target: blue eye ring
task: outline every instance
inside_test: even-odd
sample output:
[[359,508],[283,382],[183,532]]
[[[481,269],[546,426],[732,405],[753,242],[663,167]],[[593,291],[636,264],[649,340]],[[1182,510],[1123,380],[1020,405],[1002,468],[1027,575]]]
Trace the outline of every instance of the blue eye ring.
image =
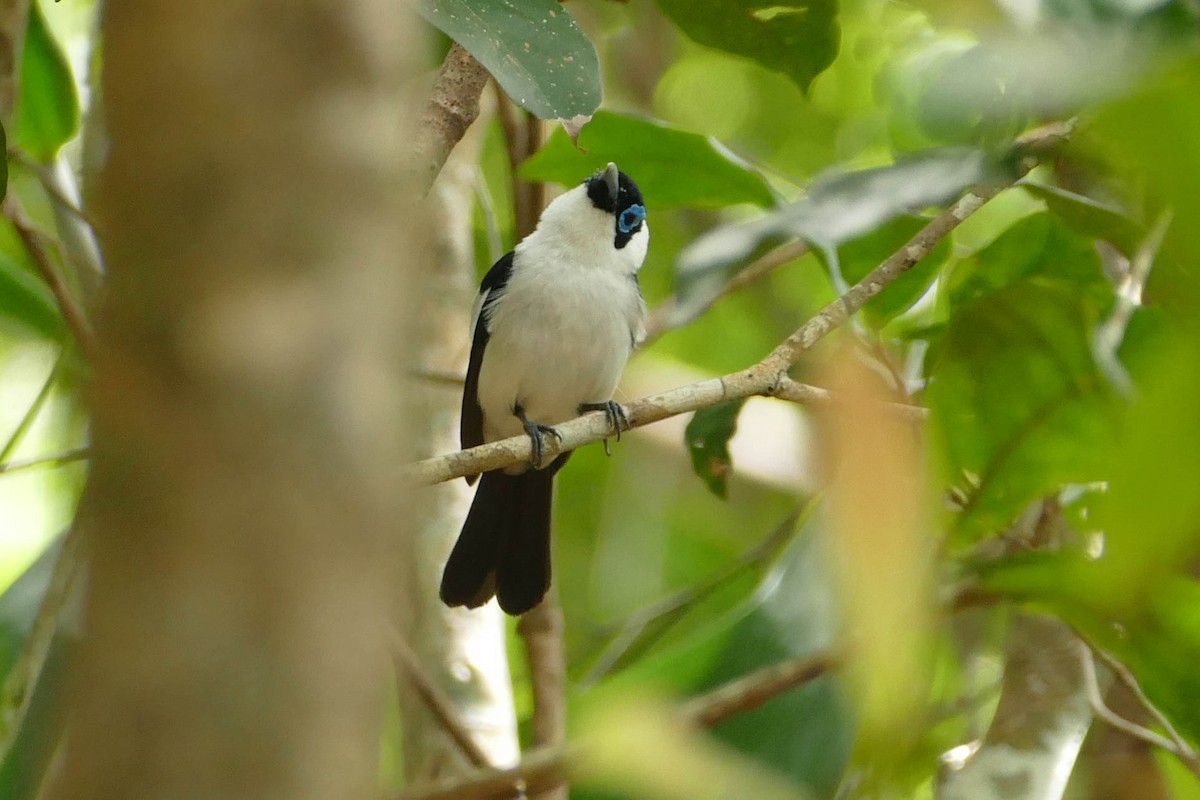
[[618,228],[621,233],[628,234],[632,233],[641,223],[646,218],[646,210],[644,206],[639,204],[635,204],[630,206],[621,212],[618,219]]

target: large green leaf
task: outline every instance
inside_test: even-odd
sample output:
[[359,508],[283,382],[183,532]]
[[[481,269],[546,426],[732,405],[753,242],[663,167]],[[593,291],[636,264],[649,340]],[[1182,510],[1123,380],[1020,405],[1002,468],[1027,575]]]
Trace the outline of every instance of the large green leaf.
[[1089,337],[1097,318],[1075,286],[1066,281],[1032,278],[1013,283],[962,305],[953,316],[941,344],[940,355],[933,371],[928,398],[951,468],[974,476],[976,482],[957,527],[968,539],[1004,530],[1028,503],[1069,483],[1083,483],[1103,478],[1104,444],[1114,436],[1112,399],[1092,358]]
[[465,48],[485,66],[509,96],[524,108],[543,119],[570,119],[578,115],[589,115],[599,106],[602,94],[598,59],[595,49],[564,6],[553,0],[422,0],[418,7],[425,18]]
[[1100,259],[1091,240],[1074,234],[1059,223],[1051,213],[1043,212],[1019,220],[996,238],[993,242],[970,257],[955,264],[946,281],[945,293],[953,310],[1004,287],[1025,279],[1061,281],[1072,286],[1093,313],[1100,313],[1107,309],[1113,300],[1113,288],[1104,275]]
[[763,177],[711,138],[639,117],[601,111],[580,131],[578,148],[561,127],[549,138],[544,147],[521,166],[519,173],[525,179],[574,185],[612,161],[634,179],[643,193],[651,212],[674,207],[713,208],[745,203],[768,207],[775,204],[775,197]]
[[65,55],[53,38],[43,18],[39,2],[31,2],[21,67],[20,84],[15,108],[16,130],[16,144],[43,164],[53,159],[62,145],[75,135],[80,123],[80,109],[73,76]]
[[832,63],[838,52],[840,40],[836,0],[712,0],[698,4],[689,0],[657,0],[659,7],[688,37],[701,44],[754,60],[766,67],[784,74],[806,91],[814,78]]

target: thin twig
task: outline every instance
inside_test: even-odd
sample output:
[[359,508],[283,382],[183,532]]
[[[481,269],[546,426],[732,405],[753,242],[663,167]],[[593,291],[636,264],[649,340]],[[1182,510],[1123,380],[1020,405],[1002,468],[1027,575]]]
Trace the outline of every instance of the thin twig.
[[0,764],[6,763],[12,746],[25,720],[37,682],[42,672],[63,609],[71,595],[71,591],[82,560],[80,551],[83,539],[78,522],[68,530],[59,552],[45,593],[39,607],[29,634],[16,661],[0,689]]
[[0,472],[6,471],[4,467],[11,456],[23,440],[49,396],[54,384],[57,379],[63,364],[63,354],[60,352],[39,391],[5,444],[0,450]]
[[[827,389],[796,381],[788,377],[784,377],[771,395],[775,398],[797,403],[816,406],[831,405],[837,402],[839,396]],[[878,404],[880,409],[904,419],[916,422],[923,421],[928,417],[929,411],[924,407],[905,403],[887,402]]]
[[507,768],[490,768],[425,784],[410,786],[396,796],[394,800],[494,800],[517,796],[520,792],[534,793],[546,788],[561,784],[577,766],[581,754],[579,748],[543,748],[528,752],[518,765]]
[[9,218],[38,269],[54,296],[64,319],[85,355],[93,360],[97,350],[95,334],[82,307],[72,295],[51,257],[43,234],[37,230],[14,195],[10,192],[4,202],[5,215]]
[[428,709],[474,767],[491,767],[488,756],[475,740],[457,712],[454,702],[441,691],[426,674],[416,654],[397,631],[391,629],[390,637],[397,670],[405,676]]
[[[522,790],[530,795],[561,784],[584,765],[586,754],[579,746],[567,746],[537,749],[527,754],[518,765],[507,769],[478,770],[466,775],[429,784],[409,787],[397,796],[394,800],[493,800],[515,796]],[[844,662],[845,656],[838,648],[813,655],[791,659],[761,668],[696,697],[680,707],[680,715],[686,720],[699,726],[713,726],[740,712],[757,708],[775,696],[808,683],[837,668]]]
[[727,683],[686,703],[682,709],[683,716],[697,725],[711,727],[740,712],[755,709],[781,693],[805,684],[841,666],[845,657],[841,651],[835,648],[810,656],[793,659],[764,667]]
[[30,459],[4,462],[0,464],[0,474],[6,474],[38,467],[56,467],[82,460],[89,458],[91,453],[90,448],[84,447],[49,456],[44,456]]
[[46,166],[38,162],[20,148],[12,147],[8,149],[9,157],[31,172],[35,176],[50,199],[60,207],[83,222],[93,231],[97,229],[94,223],[87,213],[80,208],[73,200],[64,193],[52,174]]
[[1200,755],[1177,730],[1166,715],[1154,704],[1144,692],[1136,678],[1126,666],[1110,654],[1101,649],[1093,647],[1081,638],[1092,654],[1101,661],[1130,692],[1157,723],[1163,728],[1174,748],[1167,748],[1183,761],[1196,775],[1200,778]]
[[478,116],[480,108],[480,96],[490,77],[490,73],[465,49],[455,42],[448,52],[436,79],[418,129],[414,150],[413,168],[420,174],[420,186],[424,192],[431,186],[452,150]]
[[[617,625],[610,626],[599,634],[613,637],[580,684],[586,686],[599,680],[664,634],[683,612],[749,568],[776,557],[795,535],[802,517],[806,518],[819,500],[819,495],[793,511],[762,541],[747,550],[736,560],[720,567],[697,583],[664,597],[632,614]],[[661,621],[650,638],[645,635],[647,628]]]
[[[938,242],[1004,187],[987,187],[966,195],[947,210],[933,219],[907,243],[839,298],[822,309],[758,363],[744,370],[675,389],[636,401],[626,408],[631,428],[635,428],[722,402],[758,395],[773,396],[783,384],[787,372],[797,359],[931,251]],[[517,436],[425,460],[409,466],[405,471],[406,478],[421,486],[528,461],[531,456],[531,442],[528,436]],[[547,456],[568,451],[613,435],[603,412],[593,412],[555,427],[561,438],[546,443]]]
[[776,247],[734,274],[721,290],[703,303],[685,313],[680,311],[678,295],[673,294],[664,299],[650,314],[646,323],[646,336],[641,347],[645,347],[667,332],[683,326],[694,320],[710,309],[720,300],[732,293],[764,277],[781,266],[802,257],[810,251],[807,242],[797,240]]
[[1134,386],[1132,378],[1118,356],[1118,352],[1130,320],[1135,310],[1142,305],[1142,295],[1152,266],[1172,220],[1172,213],[1168,211],[1162,213],[1131,258],[1129,267],[1118,286],[1113,310],[1109,318],[1099,325],[1093,338],[1093,350],[1097,361],[1114,387],[1127,397],[1133,394]]

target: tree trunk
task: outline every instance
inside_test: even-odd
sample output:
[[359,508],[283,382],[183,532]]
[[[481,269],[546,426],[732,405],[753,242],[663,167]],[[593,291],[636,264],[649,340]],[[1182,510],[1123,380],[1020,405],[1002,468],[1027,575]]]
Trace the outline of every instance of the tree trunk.
[[371,796],[376,787],[380,701],[387,677],[384,539],[402,535],[404,500],[388,477],[406,457],[398,380],[404,320],[421,259],[397,257],[420,249],[410,233],[421,225],[401,182],[402,135],[396,89],[417,46],[407,8],[385,0],[179,3],[150,0],[107,0],[104,19],[106,124],[110,148],[96,194],[109,277],[91,400],[94,418],[92,471],[83,506],[91,535],[84,654],[75,666],[72,718],[64,769],[54,793],[68,798],[339,798]]

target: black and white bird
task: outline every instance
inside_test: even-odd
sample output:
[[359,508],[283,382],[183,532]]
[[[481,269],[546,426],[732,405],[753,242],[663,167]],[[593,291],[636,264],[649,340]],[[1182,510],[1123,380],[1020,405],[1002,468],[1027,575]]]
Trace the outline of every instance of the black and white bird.
[[533,442],[532,463],[484,474],[461,532],[443,573],[440,596],[450,606],[478,607],[496,595],[503,611],[519,615],[540,603],[550,585],[550,525],[553,476],[571,453],[545,458],[543,436],[558,436],[552,426],[594,410],[605,411],[617,434],[627,422],[623,408],[611,399],[627,360],[644,335],[645,306],[636,278],[647,252],[649,234],[643,197],[635,183],[610,162],[605,169],[549,203],[533,232],[493,266],[482,281],[472,323],[473,339],[462,404],[461,445],[465,448],[525,433]]

